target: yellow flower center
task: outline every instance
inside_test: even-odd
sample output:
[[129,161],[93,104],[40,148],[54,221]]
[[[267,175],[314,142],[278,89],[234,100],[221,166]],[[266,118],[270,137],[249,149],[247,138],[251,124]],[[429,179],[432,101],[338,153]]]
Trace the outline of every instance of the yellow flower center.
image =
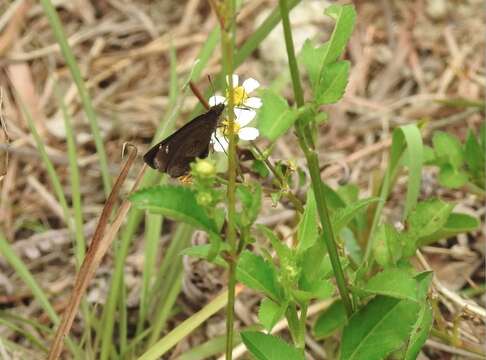
[[[222,121],[222,134],[226,137],[230,136],[229,135],[229,119],[226,119]],[[234,130],[234,134],[237,135],[240,129],[240,125],[238,123],[234,122],[233,125]]]
[[[234,105],[236,106],[240,106],[248,99],[248,95],[243,87],[244,86],[238,86],[236,87],[235,87],[233,92],[234,98]],[[227,91],[226,98],[229,98],[229,91]]]

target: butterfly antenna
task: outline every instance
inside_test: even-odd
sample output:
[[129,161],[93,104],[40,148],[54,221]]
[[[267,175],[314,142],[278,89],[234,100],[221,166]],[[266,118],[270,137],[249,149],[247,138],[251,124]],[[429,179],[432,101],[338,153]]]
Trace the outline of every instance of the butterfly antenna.
[[212,95],[215,96],[215,88],[210,75],[209,74],[207,75],[210,86],[212,90]]
[[210,109],[210,107],[208,103],[204,97],[201,93],[196,85],[191,81],[189,83],[190,88],[193,93],[198,99],[204,107],[208,110]]

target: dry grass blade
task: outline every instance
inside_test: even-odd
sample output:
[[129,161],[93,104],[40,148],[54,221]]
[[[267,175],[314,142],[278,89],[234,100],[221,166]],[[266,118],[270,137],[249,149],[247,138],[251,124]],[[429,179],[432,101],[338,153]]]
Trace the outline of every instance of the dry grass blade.
[[[137,155],[136,147],[132,145],[128,147],[132,150],[131,151],[126,162],[119,175],[104,207],[91,243],[76,279],[69,303],[64,313],[60,324],[56,332],[48,357],[49,360],[58,359],[61,353],[64,339],[67,335],[71,327],[80,303],[82,297],[89,283],[102,259],[119,229],[130,206],[130,204],[126,199],[122,204],[111,227],[107,233],[107,237],[103,237],[113,207],[119,192]],[[146,167],[144,166],[138,175],[132,191],[137,188],[145,171]]]
[[4,139],[3,140],[6,144],[6,148],[0,159],[0,181],[2,181],[7,172],[8,165],[9,161],[9,150],[8,145],[9,147],[10,139],[8,133],[7,126],[5,121],[3,108],[4,98],[3,90],[4,89],[0,88],[0,127],[2,130]]

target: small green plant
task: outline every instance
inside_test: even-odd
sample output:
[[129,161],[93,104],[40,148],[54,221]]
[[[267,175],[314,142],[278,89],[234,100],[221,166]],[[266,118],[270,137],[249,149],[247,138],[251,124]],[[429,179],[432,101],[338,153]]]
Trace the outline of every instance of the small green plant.
[[[433,273],[417,271],[409,261],[421,246],[464,232],[476,229],[479,221],[469,215],[453,212],[454,205],[439,199],[428,199],[418,202],[422,168],[426,154],[432,151],[423,147],[420,129],[414,124],[394,129],[388,166],[373,197],[362,198],[357,187],[351,184],[332,189],[321,181],[315,145],[318,134],[318,126],[329,118],[321,107],[341,100],[347,84],[351,64],[341,58],[354,26],[356,14],[352,5],[332,5],[325,11],[335,22],[334,32],[326,43],[317,46],[308,39],[298,59],[294,53],[287,0],[279,1],[295,98],[293,107],[279,94],[267,89],[259,90],[260,99],[247,96],[245,89],[232,74],[232,37],[235,31],[231,11],[235,7],[216,8],[223,32],[222,42],[227,74],[226,99],[218,96],[210,100],[211,105],[224,101],[228,103],[224,130],[219,135],[230,139],[214,145],[218,150],[229,149],[229,182],[219,179],[212,161],[200,160],[192,166],[193,181],[190,186],[165,185],[142,190],[130,197],[135,206],[182,221],[207,232],[211,243],[186,249],[183,253],[205,259],[228,269],[230,277],[226,359],[231,359],[233,322],[234,286],[235,280],[262,294],[258,317],[262,331],[241,331],[241,340],[256,359],[303,359],[309,306],[312,302],[333,299],[332,305],[320,313],[313,325],[312,334],[321,340],[341,331],[340,347],[331,358],[350,359],[383,359],[390,355],[405,359],[415,359],[433,325],[432,308],[428,292]],[[434,135],[434,157],[429,160],[441,167],[440,183],[446,186],[460,186],[469,181],[479,187],[484,180],[484,142],[470,134],[464,147],[444,132]],[[262,151],[252,144],[253,159],[250,167],[257,178],[242,182],[234,146],[239,139],[252,140],[259,134],[272,144],[291,129],[295,130],[302,151],[306,158],[310,179],[300,176],[300,185],[310,185],[304,204],[292,192],[292,173],[305,174],[290,162],[269,163],[272,145]],[[255,223],[261,209],[263,193],[276,202],[288,197],[295,207],[298,226],[289,245],[269,228]],[[408,168],[407,194],[402,213],[402,228],[398,229],[382,214],[398,174]],[[292,344],[269,333],[282,317],[287,320]],[[304,68],[312,93],[309,99],[304,99],[299,64]],[[273,179],[271,188],[263,189],[259,180],[269,177]],[[256,115],[257,129],[245,127]],[[252,78],[250,82],[253,91],[258,83]],[[222,228],[232,229],[226,236]]]
[[459,140],[454,136],[444,132],[435,132],[432,140],[433,148],[427,148],[428,164],[435,165],[439,167],[438,181],[440,185],[452,189],[466,186],[480,194],[485,195],[484,190],[486,179],[485,175],[486,149],[485,127],[483,123],[480,129],[478,137],[469,129],[465,143],[461,144]]
[[[300,0],[279,0],[279,6],[238,49],[235,44],[237,2],[233,0],[209,0],[220,24],[208,36],[189,75],[182,86],[178,78],[175,46],[171,48],[169,108],[153,141],[166,136],[172,131],[190,81],[198,81],[220,41],[223,71],[213,80],[224,95],[216,95],[209,99],[210,106],[225,102],[225,111],[221,124],[212,138],[212,149],[220,153],[191,163],[192,183],[176,185],[154,171],[138,174],[134,189],[141,180],[141,189],[122,202],[105,236],[110,242],[101,241],[123,179],[112,184],[94,107],[52,1],[42,0],[43,8],[77,88],[93,134],[105,193],[112,199],[105,206],[89,249],[83,231],[83,211],[75,141],[70,115],[59,93],[59,99],[66,126],[72,209],[68,204],[59,175],[49,158],[31,115],[18,100],[63,213],[63,220],[75,240],[76,265],[82,269],[90,255],[94,266],[87,271],[82,290],[75,284],[78,294],[61,317],[4,235],[0,231],[0,251],[48,317],[56,332],[37,321],[1,312],[0,324],[21,335],[50,360],[60,358],[64,346],[71,359],[160,359],[207,319],[226,306],[226,332],[224,338],[216,338],[182,355],[179,359],[208,358],[226,350],[226,359],[232,359],[234,346],[241,342],[255,359],[305,360],[305,338],[311,336],[324,344],[328,357],[341,360],[415,359],[430,334],[463,348],[456,330],[445,327],[437,303],[430,293],[433,273],[415,267],[410,259],[420,254],[420,247],[477,229],[480,221],[466,213],[454,212],[455,204],[439,198],[419,199],[424,165],[438,166],[438,184],[451,189],[462,187],[484,199],[486,138],[484,124],[477,135],[470,130],[464,144],[450,134],[438,132],[432,136],[432,147],[424,146],[420,128],[415,123],[394,128],[386,169],[377,175],[373,193],[364,196],[357,185],[351,183],[332,188],[322,181],[317,145],[320,125],[332,120],[322,107],[338,102],[346,91],[351,65],[343,56],[355,24],[356,12],[352,5],[330,5],[323,14],[334,20],[334,29],[328,40],[322,44],[307,40],[299,54],[295,53],[288,13]],[[168,327],[182,284],[182,255],[203,259],[224,269],[228,275],[228,287],[196,313],[172,329]],[[234,72],[281,20],[283,25],[293,96],[288,99],[251,78],[241,79]],[[145,219],[143,277],[138,312],[134,326],[128,313],[127,296],[124,284],[124,264],[142,219]],[[114,267],[106,301],[100,314],[81,299],[96,268],[126,216],[126,221],[113,255]],[[281,203],[293,209],[295,229],[285,240],[272,229],[256,222],[269,199],[274,204]],[[258,324],[235,332],[234,319],[235,298],[243,286],[259,294]],[[290,159],[270,160],[275,143],[291,132],[296,136],[305,165],[299,167]],[[399,176],[407,178],[405,198],[392,219],[384,211]],[[157,252],[164,217],[178,223],[159,267]],[[80,340],[69,334],[79,306],[81,310],[83,333]],[[208,243],[196,246],[188,246],[195,228],[207,233]],[[50,349],[29,331],[33,328],[54,342]],[[15,350],[21,348],[12,341],[2,339],[2,346]],[[274,335],[273,330],[288,328],[288,337]],[[265,138],[267,146],[260,149],[254,141],[259,137]],[[471,106],[484,110],[482,104],[461,101],[457,104]],[[94,257],[93,243],[105,246]],[[125,179],[128,173],[126,164],[119,178]],[[127,163],[133,163],[136,155],[132,152]],[[483,350],[466,349],[484,356]]]

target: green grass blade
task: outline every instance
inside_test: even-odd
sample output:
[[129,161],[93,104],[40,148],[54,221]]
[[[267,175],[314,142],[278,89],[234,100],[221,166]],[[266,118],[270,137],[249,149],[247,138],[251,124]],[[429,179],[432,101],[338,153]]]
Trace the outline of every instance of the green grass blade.
[[210,317],[223,308],[226,305],[228,294],[225,290],[202,309],[187,319],[182,323],[161,339],[138,359],[141,360],[153,360],[158,359],[179,342]]
[[26,107],[23,101],[17,93],[16,95],[16,99],[21,109],[23,115],[27,121],[28,126],[36,144],[37,149],[46,168],[47,173],[53,187],[55,193],[63,211],[64,219],[63,219],[70,231],[73,231],[72,226],[70,213],[61,183],[53,165],[49,158],[43,142],[36,128],[29,110]]
[[68,66],[79,93],[83,107],[89,122],[99,159],[102,178],[104,187],[105,195],[108,196],[111,189],[111,179],[109,171],[107,158],[103,142],[97,121],[96,114],[88,92],[82,77],[80,70],[73,53],[69,45],[59,17],[53,5],[50,0],[41,0],[40,2],[57,41],[61,49],[62,54]]
[[162,225],[162,216],[155,214],[146,214],[146,222],[144,252],[144,261],[142,277],[142,288],[140,294],[140,306],[136,334],[138,335],[142,332],[144,324],[146,320],[147,313],[151,291],[150,291],[153,279],[154,271],[156,265],[157,251],[160,240]]
[[404,212],[402,218],[404,220],[406,219],[410,211],[414,209],[417,203],[420,190],[421,181],[422,175],[421,176],[423,162],[424,158],[422,137],[419,129],[414,123],[400,128],[400,131],[406,143],[408,157],[407,161],[408,169],[408,182],[406,200]]
[[14,324],[14,323],[0,317],[0,325],[2,325],[8,328],[18,334],[19,334],[31,343],[33,346],[47,355],[48,348],[38,339],[27,330],[20,327]]
[[157,312],[154,318],[153,323],[152,332],[148,342],[149,346],[153,345],[157,340],[165,326],[168,312],[170,311],[180,289],[174,290],[180,280],[180,275],[183,271],[182,264],[181,251],[188,246],[193,230],[188,224],[180,224],[177,229],[173,237],[165,254],[163,263],[157,276],[157,280],[153,287],[152,297],[157,300],[152,305],[152,309]]
[[[47,296],[38,284],[23,261],[17,256],[5,237],[0,231],[0,253],[6,260],[14,270],[17,275],[26,285],[30,290],[34,297],[41,307],[46,313],[51,321],[56,325],[59,323],[60,319],[49,301]],[[80,358],[80,350],[76,348],[76,347],[72,341],[68,339],[67,343],[71,351],[76,354],[76,358]]]
[[72,119],[69,114],[63,99],[56,86],[55,91],[62,111],[66,133],[66,137],[68,150],[69,170],[72,195],[72,205],[74,214],[75,245],[75,251],[78,269],[80,267],[85,255],[86,243],[83,230],[83,216],[81,199],[80,182],[79,169],[77,163],[77,157],[76,142],[72,125]]

